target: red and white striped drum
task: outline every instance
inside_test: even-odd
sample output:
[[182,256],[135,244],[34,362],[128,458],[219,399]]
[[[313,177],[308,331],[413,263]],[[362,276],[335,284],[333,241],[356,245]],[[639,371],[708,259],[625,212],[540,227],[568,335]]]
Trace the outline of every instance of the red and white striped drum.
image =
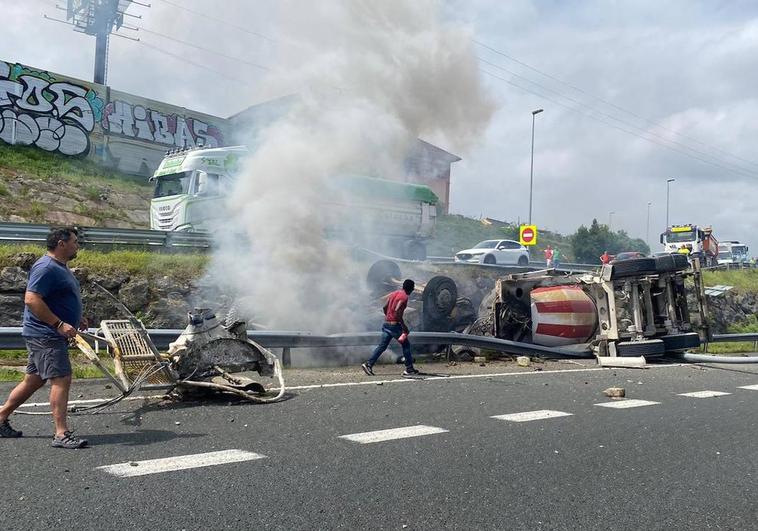
[[552,287],[537,288],[531,291],[532,340],[534,344],[546,346],[558,346],[585,343],[592,338],[597,325],[597,311],[594,300],[578,286],[556,286]]

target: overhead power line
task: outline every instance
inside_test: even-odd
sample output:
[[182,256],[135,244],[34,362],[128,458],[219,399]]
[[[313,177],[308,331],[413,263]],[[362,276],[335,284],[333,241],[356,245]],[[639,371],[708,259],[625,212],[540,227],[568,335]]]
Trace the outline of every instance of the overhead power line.
[[528,64],[504,52],[475,39],[472,39],[472,42],[490,51],[549,79],[566,86],[598,102],[602,103],[654,126],[662,129],[678,136],[702,146],[710,150],[715,151],[739,161],[753,165],[758,166],[758,162],[743,158],[730,152],[713,145],[708,144],[688,135],[686,135],[667,126],[658,121],[653,120],[593,94],[569,82],[563,80]]
[[234,23],[221,19],[209,14],[193,10],[182,5],[168,0],[158,0],[163,3],[192,14],[224,25],[230,27],[273,43],[277,43],[275,40],[265,35]]
[[[707,164],[733,172],[733,170],[713,161],[696,156],[666,144],[661,143],[630,130],[589,114],[546,95],[525,87],[507,79],[480,68],[481,72],[511,85],[523,91],[530,93],[576,113],[601,122],[613,128],[636,137],[640,138],[657,145]],[[743,171],[742,174],[752,176],[753,175]]]
[[659,142],[655,142],[643,135],[649,135],[665,143],[674,145],[686,151],[677,151],[702,161],[703,157],[713,160],[715,165],[732,172],[755,177],[755,172],[721,158],[691,147],[634,124],[602,111],[575,98],[568,96],[530,79],[489,61],[479,58],[479,61],[505,72],[530,84],[581,107],[588,109],[592,113],[582,113],[591,118],[597,119],[596,114],[636,131],[635,135],[660,145],[664,145]]
[[267,71],[273,71],[273,68],[246,60],[241,58],[232,56],[219,51],[204,47],[188,41],[181,40],[171,36],[142,27],[141,26],[140,30],[146,33],[153,35],[190,47],[223,57],[243,64]]
[[245,85],[249,83],[229,75],[223,71],[217,70],[212,67],[193,61],[182,56],[141,40],[136,42],[142,46],[143,46],[178,60],[189,64],[204,70],[206,70],[232,81]]

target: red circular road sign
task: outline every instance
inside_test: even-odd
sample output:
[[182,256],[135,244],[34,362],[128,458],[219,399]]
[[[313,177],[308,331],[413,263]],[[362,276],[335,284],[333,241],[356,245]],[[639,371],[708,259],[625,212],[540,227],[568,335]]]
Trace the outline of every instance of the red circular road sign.
[[522,240],[527,243],[531,242],[534,238],[535,237],[535,233],[533,229],[529,227],[528,227],[523,230],[522,235]]

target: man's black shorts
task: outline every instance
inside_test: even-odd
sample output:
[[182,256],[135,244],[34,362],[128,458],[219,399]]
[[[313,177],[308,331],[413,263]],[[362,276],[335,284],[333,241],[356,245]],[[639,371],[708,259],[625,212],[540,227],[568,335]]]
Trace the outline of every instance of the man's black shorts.
[[46,380],[52,378],[68,376],[72,374],[72,369],[68,352],[68,346],[66,338],[24,337],[28,352],[28,364],[26,370],[26,374],[37,374],[41,379]]

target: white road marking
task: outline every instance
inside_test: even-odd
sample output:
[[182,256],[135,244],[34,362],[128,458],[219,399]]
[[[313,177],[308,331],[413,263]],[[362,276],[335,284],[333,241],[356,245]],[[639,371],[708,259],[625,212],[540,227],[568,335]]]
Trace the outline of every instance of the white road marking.
[[345,435],[338,437],[351,441],[366,444],[386,441],[390,440],[416,437],[420,436],[445,433],[449,430],[431,426],[418,425],[406,427]]
[[623,400],[610,402],[600,403],[594,405],[604,407],[611,408],[622,409],[655,405],[659,404],[659,402],[650,401],[634,399]]
[[751,385],[743,386],[737,387],[741,389],[752,390],[758,390],[758,384],[756,385]]
[[259,454],[235,449],[207,453],[131,462],[97,467],[97,469],[119,477],[130,477],[203,467],[213,466],[223,464],[247,461],[265,458],[266,456]]
[[732,393],[715,391],[705,390],[707,391],[700,391],[696,392],[684,393],[679,394],[679,396],[687,397],[700,398],[708,398],[722,396],[730,395]]
[[[355,382],[347,382],[327,384],[315,384],[296,386],[287,386],[286,390],[303,390],[314,389],[347,387],[368,385],[406,383],[431,381],[503,377],[527,377],[532,376],[536,377],[550,375],[568,373],[605,371],[612,370],[604,367],[569,369],[562,370],[527,372],[501,373],[491,373],[467,375],[433,376],[413,379],[403,378],[380,380],[374,379]],[[104,402],[113,398],[105,399],[90,399],[69,401],[69,405],[84,404],[92,404]],[[163,398],[165,394],[160,395],[138,396],[131,396],[124,399],[130,401]],[[656,370],[681,367],[686,364],[670,364],[672,365],[652,366],[647,370]],[[49,406],[49,402],[24,403],[19,407],[38,407]],[[278,391],[280,387],[271,387],[266,390],[273,392]]]
[[493,416],[490,418],[515,422],[525,422],[553,418],[568,416],[572,416],[573,414],[565,412],[553,410],[538,410],[533,411]]

